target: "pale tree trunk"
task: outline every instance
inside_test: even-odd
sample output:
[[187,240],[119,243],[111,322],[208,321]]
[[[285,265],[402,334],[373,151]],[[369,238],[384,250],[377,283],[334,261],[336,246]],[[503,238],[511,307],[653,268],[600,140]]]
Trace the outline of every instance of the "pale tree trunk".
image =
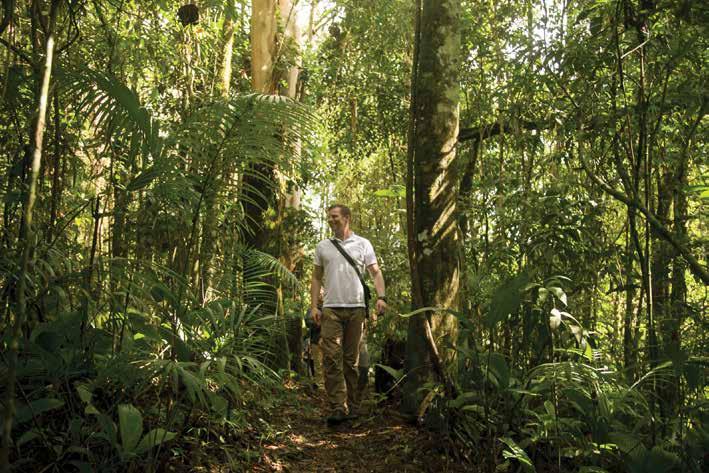
[[[252,87],[255,92],[267,94],[279,93],[294,98],[297,90],[298,66],[291,67],[286,78],[277,77],[274,73],[275,64],[284,51],[283,44],[289,40],[299,43],[299,34],[296,24],[295,7],[290,0],[252,0],[251,35]],[[299,206],[300,198],[297,190],[290,196],[285,187],[286,179],[271,162],[253,164],[243,179],[243,205],[248,229],[245,240],[248,245],[263,250],[272,249],[274,241],[282,248],[278,255],[289,269],[293,269],[294,255],[299,253],[279,243],[282,239],[278,232],[283,232],[282,225],[276,224],[276,231],[271,231],[263,225],[265,220],[264,213],[269,207],[277,211],[277,218],[281,218],[285,213],[287,206]],[[297,356],[301,351],[298,346],[289,347],[286,324],[283,322],[274,342],[274,363],[281,368],[292,367],[300,371],[299,363],[291,363],[289,351]],[[273,295],[276,310],[280,320],[285,322],[283,307],[284,295],[283,289],[278,287]],[[284,35],[277,49],[277,35],[279,20]],[[282,90],[278,90],[276,85],[280,79],[286,79],[286,87]],[[285,195],[285,198],[279,201],[278,195]],[[301,340],[299,335],[290,338]],[[260,180],[253,176],[263,176]],[[250,189],[259,189],[258,193]]]
[[223,60],[221,78],[221,93],[224,98],[229,96],[232,71],[232,65],[234,38],[234,18],[235,0],[229,0],[225,6],[225,16],[223,30],[224,39]]
[[254,91],[268,94],[274,92],[273,69],[275,50],[275,43],[277,28],[276,10],[277,0],[252,0],[251,33],[251,47],[252,87]]
[[[275,238],[279,240],[279,258],[286,268],[291,271],[295,270],[304,253],[301,246],[292,244],[288,239],[290,232],[284,225],[283,221],[290,211],[299,210],[301,202],[301,192],[300,188],[287,189],[287,177],[284,173],[276,172],[281,197],[278,204],[278,221]],[[303,351],[302,319],[298,317],[290,317],[287,321],[286,327],[288,344],[290,355],[290,369],[298,373],[304,374],[304,367],[300,355]],[[291,0],[279,0],[279,8],[281,24],[285,37],[281,42],[282,46],[287,41],[292,41],[297,48],[301,48],[301,33],[297,24],[296,7]],[[294,64],[288,69],[285,85],[279,92],[280,94],[296,100],[301,59],[299,54]],[[278,304],[280,315],[285,316],[284,310],[284,298],[294,296],[282,290],[278,290]],[[292,151],[295,159],[299,161],[301,144],[298,140],[292,145],[296,148]]]
[[[687,287],[685,278],[687,265],[684,259],[675,251],[672,256],[672,268],[670,302],[668,306],[670,311],[662,325],[663,349],[667,358],[674,360],[681,359],[681,328],[687,313],[686,303]],[[686,156],[681,156],[682,161],[673,176],[673,220],[675,237],[682,243],[686,243],[688,238],[686,222],[688,217],[687,200],[684,189],[687,185],[686,172],[687,167]],[[672,419],[677,413],[677,406],[681,405],[679,382],[679,377],[674,377],[663,386],[662,393],[660,397],[664,415]]]
[[[412,118],[414,126],[409,145],[412,154],[413,190],[413,225],[408,226],[413,233],[412,243],[414,277],[415,305],[419,307],[431,306],[457,309],[459,304],[460,264],[460,242],[456,206],[459,184],[455,164],[458,129],[458,75],[460,52],[460,2],[456,0],[424,0],[422,4],[418,42],[418,56],[415,60],[414,82],[412,88]],[[420,399],[419,388],[431,377],[433,364],[439,364],[430,339],[425,336],[431,327],[434,339],[440,339],[444,334],[455,337],[456,326],[454,318],[441,314],[423,313],[409,318],[406,357],[406,376],[403,411],[412,414],[416,412]]]
[[[274,65],[280,55],[284,53],[283,42],[292,41],[299,47],[300,41],[300,32],[297,25],[295,6],[291,0],[254,0],[251,22],[252,64],[252,87],[254,91],[268,94],[279,93],[294,99],[296,98],[299,69],[299,60],[289,69],[285,78],[274,76]],[[263,221],[262,214],[269,206],[274,206],[280,215],[282,209],[291,207],[298,208],[300,204],[300,190],[285,190],[285,177],[271,164],[266,163],[255,165],[253,171],[262,176],[267,176],[270,182],[265,183],[247,175],[244,180],[244,185],[260,189],[262,196],[245,190],[246,198],[244,202],[247,224],[251,227],[252,233],[247,239],[247,243],[262,249],[269,240],[275,237],[258,224]],[[284,33],[280,48],[276,49],[276,35],[279,19]],[[285,79],[286,86],[280,91],[275,88],[280,79]],[[281,202],[277,201],[277,189],[286,197]],[[287,264],[293,258],[285,258]],[[294,154],[298,155],[298,148]]]
[[[274,93],[273,67],[274,63],[277,26],[276,10],[277,0],[252,0],[252,8],[250,37],[251,43],[251,58],[252,88],[255,92],[267,94]],[[273,165],[268,163],[258,163],[252,165],[244,177],[242,185],[243,191],[243,203],[247,229],[244,241],[249,245],[260,249],[264,247],[269,237],[268,233],[261,224],[263,220],[263,212],[271,206],[275,206],[275,178]],[[262,179],[257,179],[254,175],[259,175],[268,180],[265,184]],[[253,190],[258,188],[260,192]]]

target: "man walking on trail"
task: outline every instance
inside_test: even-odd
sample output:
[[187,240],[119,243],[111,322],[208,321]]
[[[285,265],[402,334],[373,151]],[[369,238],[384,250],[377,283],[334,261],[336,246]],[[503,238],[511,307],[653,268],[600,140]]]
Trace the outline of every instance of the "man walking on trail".
[[[323,352],[325,387],[328,402],[331,412],[327,420],[329,424],[337,424],[357,416],[359,407],[358,374],[359,348],[366,316],[365,290],[362,278],[365,267],[372,277],[377,295],[376,308],[377,313],[383,313],[386,308],[385,283],[372,246],[368,240],[353,233],[350,227],[351,213],[348,207],[339,204],[329,207],[327,213],[328,223],[335,237],[321,241],[316,247],[311,285],[311,308],[315,323],[321,324],[321,347]],[[324,300],[322,312],[317,306],[320,287],[324,287]]]

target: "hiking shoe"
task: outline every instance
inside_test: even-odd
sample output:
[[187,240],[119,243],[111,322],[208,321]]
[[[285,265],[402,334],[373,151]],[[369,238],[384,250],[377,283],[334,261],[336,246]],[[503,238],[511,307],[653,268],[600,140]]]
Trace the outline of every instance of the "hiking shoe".
[[335,410],[331,415],[326,418],[327,424],[332,426],[341,424],[343,422],[348,419],[344,412],[340,410]]

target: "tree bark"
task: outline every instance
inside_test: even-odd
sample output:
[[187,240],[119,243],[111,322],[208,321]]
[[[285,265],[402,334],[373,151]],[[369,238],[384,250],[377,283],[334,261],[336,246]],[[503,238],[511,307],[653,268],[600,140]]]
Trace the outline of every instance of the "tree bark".
[[225,14],[223,30],[224,44],[221,80],[221,93],[224,98],[229,96],[232,71],[233,45],[234,43],[234,20],[233,16],[235,7],[234,0],[229,0],[225,6]]
[[[456,208],[459,180],[455,165],[458,130],[458,73],[460,42],[460,3],[456,0],[424,0],[422,4],[417,64],[412,92],[415,102],[412,118],[416,126],[410,144],[413,155],[413,199],[414,264],[419,280],[412,283],[420,288],[420,300],[415,302],[417,307],[457,308],[459,303],[460,265],[460,240]],[[455,338],[456,326],[454,318],[449,315],[423,313],[410,317],[408,329],[403,409],[405,413],[416,413],[420,400],[418,389],[431,377],[433,357],[437,354],[431,348],[431,339],[440,339],[443,334]],[[430,322],[431,336],[425,336]]]
[[252,86],[253,90],[260,93],[270,94],[275,91],[273,79],[273,67],[277,26],[276,17],[276,10],[277,0],[252,0],[251,33],[251,52]]

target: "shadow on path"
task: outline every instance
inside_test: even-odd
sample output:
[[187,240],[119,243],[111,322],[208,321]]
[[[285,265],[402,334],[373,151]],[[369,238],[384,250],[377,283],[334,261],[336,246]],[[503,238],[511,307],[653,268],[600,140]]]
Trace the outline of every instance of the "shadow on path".
[[359,473],[374,472],[378,473],[421,472],[460,472],[465,471],[462,467],[455,465],[442,449],[443,443],[438,441],[429,433],[407,424],[387,409],[376,408],[370,404],[369,414],[358,419],[335,427],[328,427],[325,422],[324,394],[322,390],[314,391],[302,386],[296,385],[289,388],[289,394],[281,405],[279,418],[269,420],[278,432],[275,439],[263,445],[264,454],[253,468],[253,472],[355,472]]

